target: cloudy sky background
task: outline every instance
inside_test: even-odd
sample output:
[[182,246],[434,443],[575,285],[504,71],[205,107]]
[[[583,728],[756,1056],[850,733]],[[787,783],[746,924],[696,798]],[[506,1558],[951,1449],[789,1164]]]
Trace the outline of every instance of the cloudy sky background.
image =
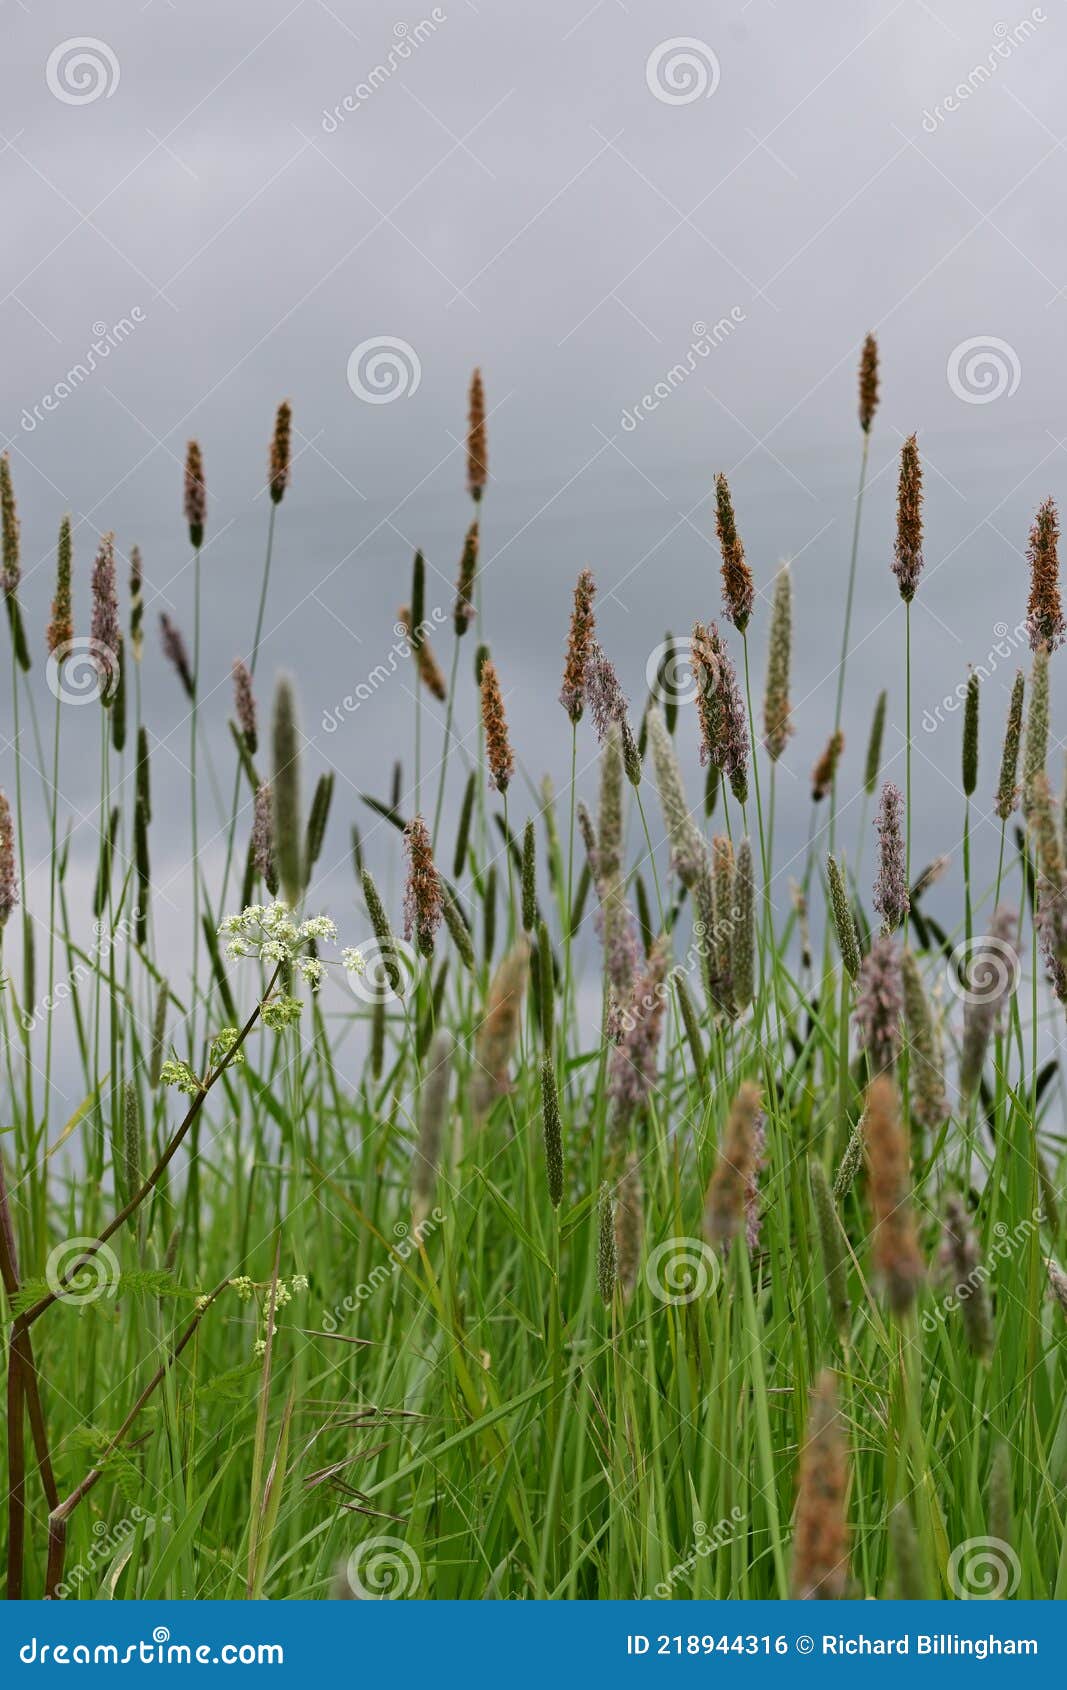
[[[331,734],[323,722],[388,655],[416,544],[431,564],[430,604],[449,605],[468,507],[461,454],[466,385],[475,363],[486,375],[492,483],[483,510],[484,605],[524,776],[567,778],[570,729],[556,702],[570,591],[582,565],[597,574],[602,636],[636,705],[644,698],[646,658],[665,632],[717,614],[719,591],[711,496],[714,471],[726,469],[761,593],[784,557],[795,559],[797,729],[779,778],[779,891],[809,836],[808,773],[830,729],[859,450],[854,371],[863,334],[877,330],[884,359],[847,691],[845,792],[858,783],[874,695],[890,687],[887,759],[903,785],[902,611],[890,571],[896,457],[904,435],[917,429],[926,467],[926,572],[913,613],[917,861],[960,849],[959,715],[927,732],[920,724],[1025,614],[1027,530],[1040,499],[1067,490],[1064,360],[1067,276],[1061,86],[1067,27],[1060,8],[1013,9],[981,0],[639,5],[450,0],[438,9],[302,0],[26,6],[4,0],[0,321],[4,351],[0,433],[10,452],[22,523],[25,607],[43,739],[51,719],[42,652],[59,516],[74,513],[78,627],[87,631],[89,565],[102,531],[143,548],[149,588],[142,706],[153,740],[156,937],[177,956],[188,931],[187,722],[182,693],[158,654],[159,611],[192,634],[192,572],[181,510],[182,455],[190,434],[202,441],[209,492],[203,663],[204,731],[228,797],[229,661],[249,649],[268,517],[263,478],[274,407],[294,403],[296,466],[282,507],[259,678],[262,712],[280,669],[299,679],[307,786],[327,766],[338,772],[322,894],[361,938],[347,853],[349,821],[360,818],[374,862],[396,866],[395,839],[360,807],[359,791],[384,792],[392,756],[402,756],[410,803],[413,690],[404,670]],[[89,897],[98,828],[98,712],[64,707],[63,811],[74,828],[73,905]],[[993,874],[1000,831],[989,820],[1007,693],[1024,651],[998,658],[983,694],[983,765],[975,818],[977,879]],[[48,841],[37,750],[24,717],[21,753],[33,908],[44,919]],[[385,405],[362,399],[347,377],[354,348],[384,338],[406,342],[399,394]],[[686,382],[632,428],[622,422],[711,324],[732,315],[732,331]],[[39,409],[99,333],[135,312],[144,320],[68,398]],[[698,97],[671,101],[669,41],[693,39]],[[89,84],[66,81],[64,42],[95,40]],[[224,851],[208,804],[201,861],[216,885]],[[0,782],[16,781],[10,698],[4,695]],[[685,716],[679,737],[695,800],[699,792],[695,724]],[[768,607],[758,603],[749,641],[761,688]],[[977,390],[959,348],[993,341]],[[470,639],[456,723],[473,729]],[[593,732],[582,728],[581,789],[592,788]],[[431,706],[424,761],[436,763],[442,725]]]

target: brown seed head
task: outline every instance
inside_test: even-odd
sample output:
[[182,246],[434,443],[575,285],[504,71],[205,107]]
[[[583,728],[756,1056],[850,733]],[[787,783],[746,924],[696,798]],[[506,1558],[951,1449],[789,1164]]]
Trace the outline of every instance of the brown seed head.
[[404,829],[404,841],[408,864],[408,871],[404,903],[404,935],[406,942],[414,938],[421,954],[428,958],[433,955],[435,934],[442,918],[443,893],[440,878],[433,859],[431,839],[425,820],[417,814]]
[[197,440],[189,440],[187,447],[184,488],[184,508],[191,544],[196,550],[202,545],[206,520],[206,486],[204,480],[201,450]]
[[875,1264],[893,1312],[901,1316],[909,1310],[926,1272],[920,1251],[912,1203],[909,1148],[901,1117],[900,1096],[895,1082],[884,1074],[873,1079],[867,1093],[866,1136],[869,1189],[875,1224],[872,1238]]
[[592,572],[587,568],[582,570],[576,582],[560,699],[561,704],[575,726],[581,719],[584,707],[586,678],[595,632],[595,619],[594,606],[596,586]]
[[716,528],[720,544],[722,559],[723,604],[727,615],[739,632],[744,632],[749,620],[754,600],[754,587],[751,572],[745,558],[743,545],[737,532],[731,496],[725,474],[716,475]]
[[510,1091],[509,1064],[517,1042],[521,1020],[522,1003],[528,977],[530,948],[526,937],[521,935],[499,966],[492,980],[486,1012],[478,1027],[474,1044],[474,1068],[471,1084],[471,1101],[475,1117],[484,1117],[495,1100]]
[[0,524],[2,528],[2,568],[0,572],[0,585],[6,596],[17,592],[20,582],[20,556],[19,525],[11,475],[9,454],[5,452],[0,458]]
[[715,622],[704,625],[698,622],[694,624],[691,644],[691,670],[697,686],[696,701],[701,732],[701,763],[706,766],[710,762],[728,778],[737,801],[743,804],[747,801],[749,745],[747,718],[734,666]]
[[280,504],[289,483],[291,466],[291,407],[288,401],[284,401],[278,406],[271,446],[268,481],[271,500],[275,504]]
[[703,1232],[708,1241],[727,1252],[735,1237],[745,1229],[747,1196],[754,1189],[759,1162],[763,1118],[759,1087],[747,1082],[741,1086],[732,1104],[725,1129],[718,1163],[710,1180],[705,1200]]
[[848,1470],[846,1433],[838,1407],[834,1375],[826,1369],[819,1376],[814,1389],[799,1474],[794,1545],[793,1592],[797,1599],[842,1599],[847,1593],[849,1570],[849,1535],[846,1512]]
[[495,663],[487,658],[482,667],[481,684],[481,710],[491,782],[498,792],[505,793],[514,772],[514,761],[509,739],[501,689]]
[[162,642],[164,654],[173,666],[184,689],[191,700],[195,695],[195,684],[184,639],[180,631],[166,613],[161,613],[160,619]]
[[845,737],[842,730],[836,730],[830,737],[822,754],[812,771],[812,799],[816,804],[826,798],[832,789],[837,767],[845,745]]
[[447,697],[447,682],[428,641],[424,634],[416,644],[410,608],[403,605],[398,611],[397,620],[399,628],[409,641],[420,681],[435,698],[443,703]]
[[1067,628],[1062,611],[1059,584],[1058,545],[1059,525],[1057,509],[1051,496],[1039,507],[1030,535],[1027,554],[1032,569],[1027,624],[1031,648],[1035,652],[1044,644],[1051,652],[1062,645]]
[[892,568],[897,579],[902,599],[909,604],[914,597],[923,566],[922,491],[922,472],[915,434],[907,438],[901,450],[898,490],[897,531]]
[[480,501],[488,479],[488,467],[484,391],[480,370],[476,368],[471,379],[469,395],[469,417],[467,439],[467,473],[468,489],[475,502]]
[[861,356],[859,375],[859,417],[862,430],[868,434],[877,408],[879,383],[878,366],[878,349],[874,334],[868,334],[864,341]]

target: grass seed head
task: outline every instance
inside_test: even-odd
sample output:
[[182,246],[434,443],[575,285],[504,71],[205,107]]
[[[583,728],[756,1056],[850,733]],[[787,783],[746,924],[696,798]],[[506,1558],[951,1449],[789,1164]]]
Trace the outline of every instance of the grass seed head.
[[849,1574],[849,1534],[846,1512],[848,1485],[848,1463],[845,1427],[839,1410],[834,1375],[827,1369],[819,1375],[813,1392],[799,1472],[794,1542],[793,1593],[796,1599],[841,1599],[847,1594]]
[[873,794],[877,781],[880,765],[887,705],[887,692],[883,689],[876,701],[868,742],[865,765],[864,788],[868,795]]
[[101,702],[106,705],[111,702],[117,680],[121,634],[118,606],[113,533],[102,536],[93,566],[91,580],[92,601],[91,622],[92,658],[101,682]]
[[422,816],[417,814],[404,829],[404,842],[408,865],[404,905],[404,937],[407,942],[413,938],[420,953],[427,958],[432,957],[436,933],[442,918],[442,885],[434,862],[429,830]]
[[649,742],[662,811],[672,853],[671,859],[672,867],[683,885],[691,890],[707,867],[708,854],[703,835],[694,821],[687,805],[681,772],[673,743],[659,705],[654,703],[649,706],[646,717]]
[[755,596],[752,576],[737,529],[730,490],[725,475],[719,472],[715,479],[716,509],[716,529],[719,541],[722,561],[723,604],[726,615],[740,633],[744,633],[750,617]]
[[734,999],[738,1013],[743,1013],[754,1000],[756,981],[756,893],[753,854],[750,840],[746,837],[740,843],[737,850],[734,889],[734,917],[731,947],[731,973]]
[[596,586],[592,571],[586,568],[579,575],[575,588],[561,690],[559,700],[574,725],[580,723],[584,708],[587,671],[595,636],[595,606]]
[[274,859],[283,896],[292,909],[298,905],[303,891],[303,865],[300,786],[299,734],[294,690],[288,678],[283,676],[278,682],[275,694],[272,737],[273,763],[271,786]]
[[632,1151],[628,1155],[623,1173],[616,1186],[615,1229],[615,1242],[618,1280],[624,1303],[628,1303],[636,1287],[644,1241],[644,1191],[637,1154]]
[[818,803],[825,799],[831,792],[840,758],[844,750],[845,738],[843,731],[839,729],[832,733],[821,756],[813,768],[811,780],[812,786],[811,790],[812,802]]
[[514,759],[511,747],[498,674],[494,662],[487,657],[482,667],[481,676],[481,710],[487,760],[490,771],[490,783],[501,795],[506,792],[514,772]]
[[262,878],[272,898],[276,895],[278,887],[273,848],[273,818],[271,786],[265,781],[256,790],[254,801],[252,839],[252,856],[254,869]]
[[701,764],[712,763],[727,777],[738,803],[747,802],[749,746],[748,724],[735,669],[715,622],[704,625],[698,622],[694,626],[691,643],[691,669],[697,687],[696,698],[701,734]]
[[861,964],[858,979],[858,993],[854,1012],[861,1049],[866,1050],[872,1073],[877,1075],[894,1069],[902,1046],[901,1016],[903,1008],[903,989],[899,954],[893,938],[884,935],[874,941]]
[[979,676],[973,669],[968,678],[965,700],[962,752],[962,785],[965,796],[972,796],[977,786],[979,745]]
[[8,598],[17,593],[21,578],[20,555],[20,529],[13,489],[9,455],[6,451],[0,457],[0,529],[2,533],[0,544],[0,586]]
[[487,1007],[476,1033],[474,1047],[474,1070],[471,1083],[472,1108],[476,1118],[485,1117],[495,1100],[510,1090],[509,1066],[517,1044],[521,1023],[522,1005],[529,974],[530,945],[525,936],[520,936],[498,966],[490,985]]
[[408,638],[418,677],[429,693],[441,703],[447,700],[447,683],[428,640],[423,634],[417,641],[415,637],[416,624],[413,618],[413,612],[408,606],[401,606],[397,614],[398,629]]
[[206,519],[206,491],[201,450],[197,440],[190,440],[187,445],[184,482],[184,512],[189,531],[190,542],[194,549],[199,549],[203,542]]
[[195,696],[195,683],[183,635],[167,613],[163,612],[160,616],[161,639],[164,655],[173,667],[186,694],[191,701]]
[[271,500],[276,506],[280,503],[289,484],[291,469],[291,406],[287,400],[278,405],[270,451],[268,484]]
[[792,601],[791,578],[788,565],[783,565],[775,579],[764,703],[764,744],[773,763],[780,758],[794,729],[791,719],[789,692],[792,634]]
[[470,495],[476,503],[481,500],[488,478],[486,419],[484,391],[480,370],[476,368],[473,373],[470,385],[468,426],[466,446],[467,450],[467,484]]
[[874,334],[867,334],[863,344],[859,372],[859,420],[864,433],[869,434],[878,403],[879,391],[878,348]]
[[477,614],[473,596],[478,563],[479,531],[478,521],[473,521],[468,529],[465,539],[458,573],[453,614],[454,631],[457,638],[462,637]]
[[1051,496],[1040,505],[1030,534],[1027,552],[1031,573],[1027,626],[1032,652],[1044,646],[1051,652],[1061,645],[1067,632],[1060,598],[1058,552],[1059,522],[1055,504]]
[[879,868],[873,896],[874,907],[882,915],[885,933],[898,927],[911,908],[906,876],[906,856],[902,820],[904,805],[903,795],[893,782],[883,783],[875,825],[879,846]]
[[0,790],[0,934],[19,900],[13,824],[10,806],[6,795]]
[[938,1132],[950,1113],[945,1090],[944,1064],[939,1031],[932,1014],[916,959],[910,949],[905,949],[901,958],[904,1009],[910,1056],[909,1067],[912,1091],[912,1114],[930,1132]]
[[901,450],[898,487],[897,530],[892,568],[897,580],[902,599],[908,604],[913,600],[923,567],[922,470],[915,434],[906,439]]
[[950,1193],[945,1200],[945,1226],[940,1264],[952,1280],[952,1293],[959,1308],[968,1344],[973,1354],[981,1361],[987,1361],[992,1353],[994,1337],[992,1311],[986,1288],[982,1258],[971,1220],[964,1203],[956,1193]]
[[926,1274],[920,1250],[912,1202],[910,1159],[907,1139],[901,1116],[900,1096],[895,1083],[886,1073],[873,1078],[867,1093],[866,1136],[869,1192],[874,1216],[873,1247],[875,1267],[885,1289],[891,1310],[899,1316],[907,1313]]
[[709,1183],[705,1199],[703,1226],[705,1239],[727,1254],[735,1237],[746,1231],[750,1193],[755,1187],[762,1145],[763,1115],[760,1090],[753,1083],[746,1083],[741,1086],[732,1103],[726,1123],[718,1161]]
[[66,514],[61,521],[57,550],[57,566],[55,594],[52,603],[51,616],[46,635],[47,648],[50,655],[54,656],[70,645],[73,637],[72,588],[72,541],[71,518]]
[[855,920],[842,868],[832,855],[827,858],[828,881],[832,915],[842,961],[849,978],[854,982],[857,978],[861,963]]
[[251,756],[255,755],[258,744],[256,707],[254,698],[252,676],[246,664],[239,658],[235,658],[232,667],[236,717],[246,748]]
[[608,1182],[601,1182],[598,1203],[598,1237],[596,1270],[598,1291],[604,1306],[610,1306],[613,1300],[618,1274],[617,1250],[614,1223],[614,1206]]
[[1021,669],[1016,675],[1013,684],[1004,739],[996,803],[996,815],[1005,822],[1014,810],[1018,800],[1017,771],[1022,728],[1025,682]]
[[544,1056],[540,1065],[542,1120],[546,1175],[549,1197],[553,1208],[558,1209],[563,1197],[564,1169],[561,1116],[554,1065],[551,1056]]
[[1027,716],[1023,776],[1023,815],[1028,815],[1035,778],[1046,771],[1050,725],[1049,706],[1049,651],[1047,646],[1041,644],[1034,653],[1030,684],[1030,702]]

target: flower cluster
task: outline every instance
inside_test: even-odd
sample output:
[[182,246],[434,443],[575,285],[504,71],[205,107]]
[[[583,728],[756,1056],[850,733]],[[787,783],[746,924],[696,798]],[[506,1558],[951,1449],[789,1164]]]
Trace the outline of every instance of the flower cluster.
[[[253,1354],[260,1357],[265,1352],[267,1340],[266,1327],[272,1287],[271,1282],[262,1283],[253,1281],[247,1274],[231,1278],[229,1286],[241,1302],[250,1302],[254,1300],[264,1305],[259,1309],[264,1326],[264,1334],[254,1341]],[[308,1291],[309,1280],[305,1274],[300,1273],[293,1276],[289,1281],[279,1278],[273,1288],[275,1314],[291,1302],[294,1295]],[[268,1336],[276,1336],[278,1328],[274,1323]]]
[[[335,939],[337,931],[334,922],[325,916],[310,917],[300,922],[294,921],[289,907],[280,901],[267,905],[250,905],[239,914],[225,918],[218,931],[228,940],[227,953],[232,960],[250,957],[275,965],[295,965],[302,978],[312,986],[319,985],[323,975],[323,966],[317,957],[301,953],[314,941]],[[349,961],[345,961],[345,967],[355,966]]]

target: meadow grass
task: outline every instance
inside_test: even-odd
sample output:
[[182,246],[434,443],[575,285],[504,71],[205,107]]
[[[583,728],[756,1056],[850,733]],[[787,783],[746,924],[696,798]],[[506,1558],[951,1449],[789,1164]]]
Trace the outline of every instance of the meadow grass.
[[[280,680],[265,730],[253,699],[272,557],[283,544],[291,415],[281,407],[270,454],[267,557],[236,690],[223,884],[207,884],[192,840],[193,950],[180,974],[153,942],[151,784],[140,706],[142,590],[139,556],[124,638],[109,536],[96,562],[91,645],[70,624],[70,524],[63,527],[47,670],[57,697],[52,761],[39,760],[40,640],[21,618],[17,510],[4,461],[4,566],[19,770],[14,805],[0,804],[0,924],[23,931],[21,970],[5,969],[0,1260],[5,1296],[8,1595],[127,1598],[1053,1597],[1067,1595],[1067,1420],[1061,1096],[1038,1029],[1067,999],[1067,874],[1061,824],[1047,786],[1047,658],[1063,638],[1052,502],[1034,525],[1030,629],[1035,661],[1016,823],[1023,686],[1017,683],[999,783],[977,765],[978,678],[967,693],[964,907],[947,931],[925,909],[932,876],[910,881],[910,791],[879,794],[876,869],[827,853],[876,792],[885,699],[878,700],[863,788],[845,794],[836,775],[860,521],[842,580],[843,641],[828,751],[815,773],[810,845],[787,909],[775,847],[778,760],[788,751],[791,582],[777,576],[762,741],[756,743],[747,627],[771,608],[755,591],[725,477],[715,484],[727,630],[697,622],[691,649],[668,640],[652,700],[631,710],[595,634],[595,582],[579,576],[559,698],[574,727],[572,766],[560,794],[515,786],[504,676],[489,655],[476,566],[489,485],[484,392],[475,376],[466,460],[475,521],[463,541],[452,628],[424,622],[422,557],[402,620],[413,688],[446,707],[439,762],[411,762],[433,829],[403,785],[372,799],[373,822],[408,876],[403,910],[381,894],[356,842],[356,878],[345,910],[319,910],[314,871],[332,815],[329,774],[306,794],[297,720],[299,680]],[[87,656],[101,701],[96,930],[70,907],[60,779],[64,673]],[[921,575],[921,463],[914,436],[904,449],[896,561],[904,624]],[[84,1102],[55,1119],[51,994],[66,979]],[[198,622],[192,663],[170,623],[162,642],[188,702],[192,826],[197,827],[198,725],[204,689]],[[51,837],[48,902],[26,919],[24,817],[39,802]],[[970,833],[996,810],[1002,835],[996,886],[971,885]],[[190,445],[185,503],[196,574],[209,513],[200,449]],[[861,364],[861,497],[877,397],[876,347],[868,339]],[[705,794],[687,793],[674,746],[700,734],[710,774]],[[575,803],[578,742],[601,766],[597,814]],[[453,720],[482,713],[473,769],[454,745]],[[342,1083],[335,1058],[357,1033],[366,1052],[358,1085]],[[441,835],[445,787],[462,795],[458,840]],[[136,781],[112,779],[127,728],[138,755]],[[47,987],[35,978],[34,933],[47,939]],[[583,1034],[578,992],[601,1011]]]

